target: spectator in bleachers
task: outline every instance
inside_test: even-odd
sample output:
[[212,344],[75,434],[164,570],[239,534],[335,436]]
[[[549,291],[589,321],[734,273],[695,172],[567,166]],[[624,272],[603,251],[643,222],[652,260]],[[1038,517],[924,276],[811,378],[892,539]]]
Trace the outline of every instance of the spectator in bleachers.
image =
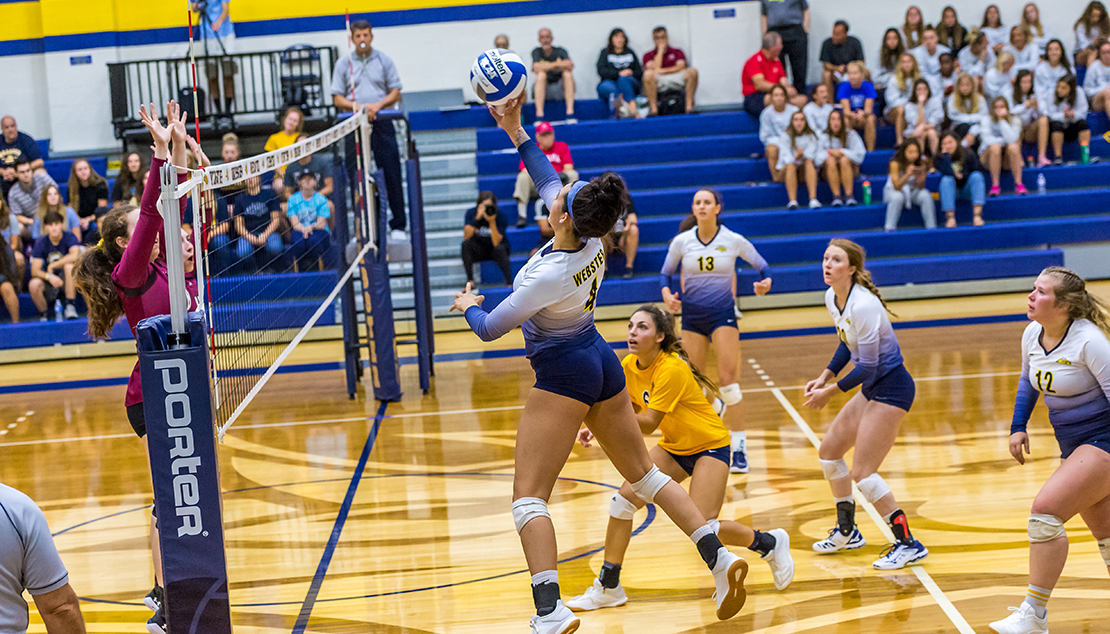
[[969,36],[969,44],[958,53],[957,58],[961,71],[966,73],[975,78],[980,92],[984,92],[984,78],[987,72],[995,64],[995,53],[991,50],[986,34],[974,29]]
[[[213,164],[226,164],[238,161],[242,158],[242,151],[237,134],[229,133],[223,135],[221,142],[221,160]],[[217,204],[225,206],[227,218],[231,217],[235,198],[246,186],[241,182],[219,188],[217,192]]]
[[904,132],[907,126],[904,111],[913,93],[913,87],[916,81],[922,77],[916,57],[908,51],[903,53],[899,61],[899,65],[892,78],[887,84],[885,94],[886,109],[885,116],[886,120],[895,125],[896,139],[896,145],[900,145],[904,139]]
[[315,173],[310,171],[304,171],[298,174],[299,190],[289,198],[287,215],[292,227],[292,242],[291,255],[301,270],[316,263],[317,258],[322,259],[325,267],[330,267],[331,242],[328,226],[331,213],[329,201],[316,190]]
[[96,220],[108,210],[109,191],[107,181],[94,170],[86,159],[75,160],[72,165],[67,187],[70,206],[76,210],[80,223],[82,244],[86,246],[93,245],[99,240],[99,233],[96,226]]
[[16,183],[16,163],[22,156],[29,161],[33,171],[45,173],[44,161],[37,143],[30,135],[19,131],[16,120],[10,116],[0,118],[0,178],[0,197],[7,198],[10,188]]
[[22,240],[26,244],[31,244],[32,236],[31,232],[34,219],[43,192],[49,185],[56,185],[55,181],[43,171],[34,171],[29,158],[22,156],[16,160],[15,168],[17,179],[16,183],[8,192],[7,201],[9,205],[18,216],[21,227]]
[[997,56],[1009,41],[1009,32],[1002,23],[999,7],[995,4],[991,4],[985,9],[983,19],[979,29],[987,35],[988,42],[992,50]]
[[895,230],[903,210],[915,205],[920,207],[925,227],[931,229],[936,227],[935,205],[931,192],[925,188],[925,180],[928,169],[927,163],[922,156],[921,149],[916,140],[908,139],[899,147],[889,166],[889,174],[883,191],[883,201],[887,206],[884,228],[887,232]]
[[1065,141],[1072,142],[1078,140],[1081,144],[1088,144],[1090,140],[1090,130],[1086,119],[1088,112],[1088,104],[1085,94],[1077,88],[1076,76],[1070,74],[1058,79],[1054,93],[1041,106],[1041,112],[1048,118],[1052,144],[1055,154],[1053,163],[1058,165],[1062,163],[1063,145]]
[[508,50],[511,52],[510,46],[510,42],[509,37],[505,34],[500,34],[495,36],[493,44],[495,48],[499,49]]
[[[189,4],[192,12],[198,14],[197,23],[198,57],[202,54],[216,57],[236,53],[236,37],[234,25],[229,16],[229,0],[191,0]],[[235,75],[238,71],[237,63],[228,59],[217,62],[207,62],[201,67],[208,79],[209,97],[215,106],[217,112],[231,111],[234,103],[235,91]]]
[[1023,8],[1021,24],[1032,36],[1032,42],[1041,50],[1045,50],[1049,41],[1057,38],[1050,29],[1041,23],[1038,6],[1034,3],[1029,1]]
[[545,27],[538,31],[538,41],[540,45],[532,50],[532,73],[536,80],[533,87],[536,120],[545,120],[545,101],[563,98],[566,105],[566,116],[568,123],[574,122],[574,109],[575,83],[573,75],[574,63],[566,49],[553,45],[553,35],[550,29]]
[[79,242],[73,234],[65,230],[65,218],[54,212],[50,212],[44,220],[45,232],[35,243],[31,253],[31,280],[28,287],[31,297],[44,322],[56,318],[55,301],[59,299],[59,294],[64,293],[64,319],[77,319],[77,313],[74,303],[76,296],[76,288],[74,284],[73,267],[80,252]]
[[232,227],[232,213],[233,207],[229,208],[217,194],[205,198],[206,203],[213,206],[212,221],[208,229],[208,241],[213,270],[211,274],[217,276],[232,273],[234,268],[234,248],[235,237]]
[[769,96],[770,105],[759,114],[759,138],[764,147],[769,169],[772,175],[780,171],[778,166],[780,150],[778,143],[789,125],[793,114],[800,111],[798,107],[788,102],[787,97],[787,87],[781,84],[776,84],[771,87]]
[[1014,59],[1014,64],[1011,70],[1011,80],[1016,72],[1025,69],[1034,70],[1041,60],[1041,50],[1031,42],[1032,36],[1024,27],[1019,25],[1011,28],[1009,43],[1003,50],[1011,54]]
[[351,24],[351,37],[355,50],[337,61],[333,71],[331,90],[333,102],[337,109],[354,112],[362,110],[373,123],[371,128],[370,143],[375,162],[384,173],[387,197],[390,210],[391,241],[402,242],[406,239],[404,231],[406,225],[404,183],[395,128],[392,119],[377,116],[381,111],[392,112],[401,99],[402,84],[395,64],[386,54],[372,47],[373,34],[371,24],[365,20],[357,20]]
[[[572,155],[566,143],[555,140],[554,128],[549,122],[541,121],[535,126],[536,136],[536,143],[540,150],[545,154],[557,173],[565,173],[570,178],[570,182],[578,181],[578,174],[574,169]],[[529,201],[538,196],[534,183],[528,173],[523,161],[520,162],[514,193],[514,198],[517,202],[518,216],[516,227],[521,228],[527,225],[527,209]]]
[[638,249],[639,237],[638,219],[634,202],[629,198],[629,204],[618,219],[610,233],[602,238],[607,260],[613,251],[618,251],[625,256],[625,269],[621,279],[632,279],[634,275],[634,263]]
[[906,50],[898,30],[894,28],[888,28],[884,35],[875,66],[871,70],[871,81],[882,98],[883,104],[877,104],[877,112],[886,112],[885,93],[887,87],[892,80],[897,69],[902,55]]
[[8,208],[4,200],[0,197],[0,294],[8,311],[13,323],[17,323],[19,319],[19,305],[17,294],[22,285],[23,277],[23,255],[19,246],[19,225],[18,220]]
[[[940,72],[938,78],[939,84],[935,87],[939,95],[946,95],[950,94],[954,88],[955,82],[958,77],[956,70],[956,61],[954,56],[950,53],[945,53],[940,56]],[[978,82],[976,82],[976,88],[978,91]]]
[[806,95],[806,87],[808,56],[808,36],[810,29],[810,12],[808,0],[761,0],[761,33],[765,36],[773,32],[781,36],[782,51],[789,60],[794,91],[794,95]]
[[826,132],[819,137],[818,153],[815,161],[823,172],[833,195],[832,206],[854,206],[858,203],[854,198],[854,180],[859,174],[860,166],[866,155],[866,149],[863,141],[855,130],[849,129],[845,124],[843,114],[837,110],[832,110],[826,122]]
[[41,195],[38,209],[32,227],[32,238],[37,241],[43,234],[45,218],[49,213],[56,213],[64,219],[64,230],[74,235],[80,242],[82,235],[81,224],[76,211],[71,207],[64,204],[59,189],[55,184],[46,188]]
[[[283,248],[282,238],[278,230],[281,224],[280,200],[269,191],[263,189],[260,177],[252,176],[246,180],[246,187],[235,200],[233,220],[235,232],[238,237],[236,248],[237,259],[241,267],[250,271],[268,269],[281,270],[280,260]],[[253,256],[255,267],[242,266]]]
[[48,634],[85,634],[86,630],[77,595],[69,584],[68,573],[55,547],[50,529],[43,513],[29,497],[13,488],[0,484],[0,517],[4,520],[0,525],[0,607],[0,632],[26,633],[29,621],[28,607],[23,597],[24,589],[31,595]]
[[640,91],[643,73],[638,57],[628,45],[627,36],[622,28],[615,28],[610,31],[607,46],[600,51],[596,66],[601,81],[597,88],[598,96],[609,109],[611,115],[620,117],[639,118],[639,112],[636,102],[636,98]]
[[138,206],[140,202],[146,178],[146,168],[140,154],[133,152],[128,155],[124,165],[115,179],[112,190],[111,201],[113,208],[125,205]]
[[[1049,135],[1047,118],[1042,126],[1039,120],[1043,118],[1039,113],[1037,100],[1034,89],[1033,73],[1027,70],[1018,72],[1012,91],[1001,95],[1006,98],[1010,112],[1020,118],[1022,125],[1022,138],[1028,142],[1036,142],[1038,146],[1038,157],[1044,157],[1046,151]],[[1047,158],[1043,163],[1048,164]]]
[[694,111],[695,103],[695,95],[698,85],[698,70],[690,66],[685,54],[681,49],[669,46],[669,37],[665,27],[659,26],[653,29],[652,36],[655,49],[644,54],[643,59],[643,84],[644,94],[648,100],[649,113],[658,113],[658,94],[663,92],[683,90],[685,94],[685,112],[689,113]]
[[1042,61],[1035,67],[1034,78],[1034,89],[1040,101],[1048,100],[1056,89],[1057,83],[1060,78],[1072,74],[1070,63],[1067,58],[1062,42],[1058,40],[1051,40],[1046,47]]
[[940,185],[940,194],[941,206],[946,215],[946,228],[953,228],[957,226],[955,215],[955,204],[958,199],[969,200],[973,206],[973,225],[978,226],[983,225],[982,210],[985,200],[985,183],[980,162],[976,154],[961,145],[957,136],[950,132],[944,135],[941,141],[940,153],[936,158],[934,164],[941,176]]
[[[479,193],[476,205],[466,212],[464,223],[464,239],[461,245],[461,255],[468,282],[473,284],[474,278],[473,272],[474,264],[483,261],[495,261],[500,269],[506,285],[512,285],[513,281],[510,259],[510,246],[507,236],[508,220],[499,212],[497,196],[491,191],[483,191]],[[483,280],[484,283],[492,280]]]
[[923,19],[923,16],[918,6],[912,5],[906,10],[903,24],[900,33],[906,50],[911,50],[922,45],[923,41],[924,32],[927,26]]
[[1098,47],[1098,58],[1094,60],[1088,65],[1083,87],[1090,106],[1095,109],[1105,111],[1110,117],[1110,41],[1101,38]]
[[874,105],[877,94],[872,83],[866,80],[866,68],[862,61],[854,61],[848,64],[848,79],[840,84],[837,90],[837,98],[844,113],[846,125],[852,129],[863,129],[865,143],[868,151],[874,151],[876,132],[876,116],[874,110]]
[[961,74],[957,81],[956,88],[948,98],[946,104],[946,109],[951,126],[950,130],[954,131],[961,138],[963,146],[974,149],[980,130],[980,124],[984,116],[988,114],[985,100],[976,90],[974,81],[968,74]]
[[[314,172],[317,192],[329,200],[334,190],[334,181],[332,173],[332,164],[331,157],[326,153],[315,153],[303,157],[297,161],[286,166],[284,177],[285,198],[290,198],[299,188],[299,176],[302,172],[309,171]],[[307,138],[303,133],[297,137],[297,141],[303,140]]]
[[949,47],[940,45],[936,30],[930,27],[924,31],[922,45],[910,51],[917,59],[923,78],[928,79],[936,92],[941,92],[937,87],[941,85],[940,74],[940,56],[945,53],[950,53]]
[[958,20],[957,12],[953,6],[949,5],[942,10],[941,18],[936,27],[939,43],[949,49],[954,56],[968,44],[968,30]]
[[[1022,71],[1014,70],[1015,62],[1014,56],[1008,51],[1004,51],[998,54],[994,66],[989,69],[983,79],[983,92],[987,98],[993,98],[997,96],[1004,95],[1011,91],[1012,87],[1011,77]],[[1032,69],[1025,69],[1031,73]]]
[[862,45],[856,37],[849,35],[849,24],[843,20],[837,20],[834,24],[831,37],[826,39],[822,44],[819,59],[823,64],[822,83],[829,87],[830,92],[835,91],[836,87],[847,80],[847,67],[850,62],[857,61],[864,61],[865,57]]
[[785,184],[789,202],[787,208],[793,210],[798,208],[797,193],[800,172],[805,180],[809,195],[809,207],[814,209],[822,207],[817,198],[817,173],[815,164],[819,147],[818,135],[810,128],[803,113],[796,110],[791,117],[790,123],[778,142],[780,152],[776,169],[771,172],[774,182]]
[[785,71],[779,56],[783,49],[782,37],[776,32],[769,32],[763,37],[761,50],[748,59],[743,66],[741,77],[745,111],[754,118],[759,118],[762,111],[771,101],[772,88],[776,85],[782,85],[786,91],[787,99],[799,108],[805,105],[805,94],[799,94],[793,86],[787,81]]
[[1000,185],[1001,170],[1006,167],[1011,171],[1015,184],[1015,193],[1024,195],[1028,192],[1022,182],[1023,160],[1021,149],[1021,138],[1022,128],[1020,118],[1010,113],[1007,100],[1001,96],[995,98],[990,102],[988,114],[983,117],[980,126],[980,160],[989,169],[992,184],[988,195],[992,197],[998,196],[1001,192]]
[[264,147],[264,152],[271,152],[294,144],[302,134],[304,125],[304,113],[298,106],[291,106],[285,110],[281,119],[283,128],[269,136]]
[[829,114],[834,110],[834,105],[829,101],[830,92],[830,88],[823,83],[814,86],[811,96],[812,100],[804,106],[802,110],[805,115],[811,129],[820,134],[824,134],[828,123]]
[[914,94],[913,100],[904,108],[907,136],[916,140],[921,148],[926,152],[928,157],[936,156],[939,144],[939,130],[945,118],[943,96],[933,94],[932,89],[928,81],[922,78],[915,81],[913,88]]
[[1076,43],[1074,51],[1076,66],[1088,66],[1095,58],[1097,54],[1095,43],[1100,37],[1105,38],[1110,37],[1110,17],[1104,4],[1098,0],[1094,0],[1088,4],[1083,13],[1074,25]]

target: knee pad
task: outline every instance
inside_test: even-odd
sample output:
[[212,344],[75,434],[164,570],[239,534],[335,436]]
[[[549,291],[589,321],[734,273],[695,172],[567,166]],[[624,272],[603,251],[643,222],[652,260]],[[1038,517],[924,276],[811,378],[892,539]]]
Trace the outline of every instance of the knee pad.
[[845,460],[843,458],[836,460],[818,460],[824,473],[825,478],[830,481],[844,478],[850,474],[850,470]]
[[738,383],[734,383],[720,388],[720,394],[722,399],[726,405],[735,405],[741,402],[742,398],[742,394]]
[[532,497],[523,497],[515,500],[512,504],[513,517],[518,535],[529,521],[539,517],[550,517],[547,504],[543,499]]
[[1110,538],[1105,538],[1107,539],[1098,540],[1098,544],[1101,556],[1104,560],[1105,564],[1110,568]]
[[[1066,537],[1066,532],[1062,520],[1056,516],[1045,514],[1030,514],[1028,521],[1028,529],[1029,541],[1032,543],[1042,543],[1054,540],[1061,537]],[[1100,542],[1100,549],[1103,547]]]
[[860,480],[857,485],[866,500],[873,504],[892,491],[885,482],[882,477],[875,473],[867,477]]
[[611,500],[609,512],[611,516],[616,519],[630,521],[632,520],[637,509],[635,505],[618,492],[613,495]]
[[709,519],[711,520],[707,520],[707,524],[709,525],[712,530],[714,534],[719,534],[720,524],[719,520],[713,519]]
[[671,482],[671,478],[659,470],[657,466],[653,465],[651,469],[642,479],[630,485],[635,494],[647,503],[652,503],[656,494],[668,483]]
[[711,406],[718,417],[723,418],[727,410],[727,406],[721,398],[713,397],[711,402]]

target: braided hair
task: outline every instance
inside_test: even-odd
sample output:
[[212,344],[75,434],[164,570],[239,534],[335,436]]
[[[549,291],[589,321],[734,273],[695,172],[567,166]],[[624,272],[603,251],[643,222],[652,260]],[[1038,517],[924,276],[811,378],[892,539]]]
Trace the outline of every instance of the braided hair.
[[690,360],[687,352],[682,345],[677,335],[674,315],[651,304],[645,304],[636,309],[635,313],[643,312],[651,316],[657,332],[663,335],[663,339],[659,344],[662,353],[676,355],[688,364],[697,383],[702,387],[703,391],[715,397],[719,397],[719,390],[716,384],[697,368]]
[[853,275],[853,283],[866,289],[878,299],[886,311],[892,316],[897,317],[889,308],[881,296],[879,289],[872,280],[871,273],[865,269],[865,251],[863,247],[849,240],[835,238],[829,241],[829,246],[834,246],[843,250],[848,257],[849,265],[856,269]]
[[1093,323],[1108,336],[1110,336],[1110,306],[1086,290],[1086,283],[1084,279],[1072,270],[1059,266],[1051,266],[1043,270],[1041,274],[1051,277],[1054,283],[1055,305],[1068,304],[1068,317],[1073,321],[1080,319],[1087,319]]

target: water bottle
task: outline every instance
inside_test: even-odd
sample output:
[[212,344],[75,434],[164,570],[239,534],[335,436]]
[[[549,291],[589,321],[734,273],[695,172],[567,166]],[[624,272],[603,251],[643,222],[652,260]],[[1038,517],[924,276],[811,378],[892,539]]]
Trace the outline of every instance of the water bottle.
[[63,308],[62,303],[60,299],[56,299],[54,303],[55,321],[59,322],[63,321]]
[[1029,168],[1033,168],[1035,164],[1034,157],[1029,155],[1026,159],[1026,167]]
[[1040,173],[1037,179],[1037,183],[1038,193],[1042,195],[1046,194],[1046,188],[1047,190],[1045,174]]
[[872,201],[872,194],[871,183],[868,181],[864,181],[862,184],[863,200],[863,205],[870,205]]
[[1080,145],[1081,164],[1090,164],[1090,151],[1089,144],[1084,143]]

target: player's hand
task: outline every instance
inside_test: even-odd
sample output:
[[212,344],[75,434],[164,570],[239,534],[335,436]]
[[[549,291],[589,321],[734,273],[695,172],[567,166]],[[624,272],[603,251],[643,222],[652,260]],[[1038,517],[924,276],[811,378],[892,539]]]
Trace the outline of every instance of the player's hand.
[[156,151],[160,149],[168,148],[172,136],[170,130],[162,125],[157,116],[153,103],[151,103],[148,110],[146,105],[140,106],[140,117],[143,124],[150,132],[154,141]]
[[820,389],[824,387],[826,383],[822,378],[818,378],[810,381],[806,383],[804,390],[804,396],[808,399],[812,394],[815,390]]
[[521,126],[521,109],[526,99],[526,95],[523,93],[516,98],[510,100],[503,105],[499,112],[498,107],[488,106],[490,112],[498,126],[507,132],[512,137]]
[[768,277],[758,282],[753,283],[753,291],[758,296],[766,295],[770,290],[772,282],[772,278]]
[[185,125],[188,114],[187,112],[182,112],[179,104],[171,101],[167,106],[167,126],[170,130],[172,139],[175,145],[179,143],[187,143],[188,134]]
[[594,437],[593,433],[589,429],[584,427],[578,432],[577,439],[580,444],[584,447],[588,448],[592,446],[591,443]]
[[456,295],[455,299],[449,312],[457,310],[464,314],[469,307],[476,306],[480,307],[485,298],[485,295],[474,295],[472,292],[472,283],[468,282],[464,290]]
[[678,293],[674,293],[666,300],[666,304],[669,311],[673,314],[678,314],[681,310],[681,306],[682,304],[678,297]]
[[831,387],[821,387],[811,391],[807,399],[804,403],[805,407],[816,410],[820,410],[827,405],[832,395],[832,391]]
[[1009,451],[1014,458],[1020,465],[1025,465],[1025,454],[1031,454],[1029,438],[1027,432],[1016,432],[1009,437]]

